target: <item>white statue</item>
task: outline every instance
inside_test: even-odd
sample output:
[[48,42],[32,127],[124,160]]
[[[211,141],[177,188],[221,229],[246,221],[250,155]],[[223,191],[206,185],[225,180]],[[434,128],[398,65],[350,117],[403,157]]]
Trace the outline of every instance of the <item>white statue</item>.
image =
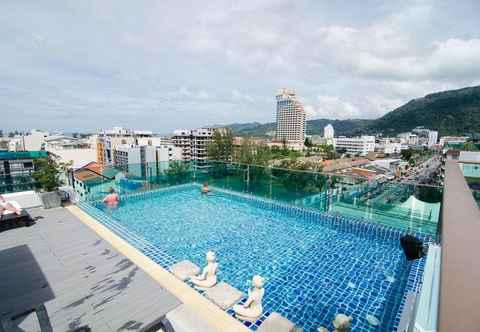
[[197,276],[192,276],[190,279],[195,286],[199,288],[210,288],[216,285],[217,281],[218,264],[216,261],[216,255],[214,251],[209,251],[206,253],[206,257],[207,265],[203,269],[201,274]]
[[243,305],[234,305],[233,308],[236,316],[241,319],[246,321],[250,321],[254,322],[261,316],[263,312],[262,301],[265,291],[264,286],[264,280],[260,275],[255,275],[252,279],[252,288],[248,292],[248,297],[246,301]]
[[345,315],[346,314],[337,314],[334,319],[333,324],[335,328],[335,332],[346,332],[350,329],[353,318],[353,317]]

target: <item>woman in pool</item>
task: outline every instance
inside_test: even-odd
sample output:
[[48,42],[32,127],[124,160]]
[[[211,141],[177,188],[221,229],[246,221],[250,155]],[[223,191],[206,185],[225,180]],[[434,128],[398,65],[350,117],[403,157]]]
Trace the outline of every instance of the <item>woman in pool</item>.
[[205,182],[203,185],[201,192],[202,194],[206,194],[210,193],[210,188],[209,190],[208,182]]
[[114,208],[118,206],[120,200],[119,196],[111,186],[108,191],[110,193],[103,199],[103,203],[107,205],[107,207],[112,208]]
[[6,201],[4,197],[1,194],[0,196],[0,217],[2,216],[4,211],[10,211],[16,213],[17,215],[21,215],[21,210],[16,207],[10,203]]

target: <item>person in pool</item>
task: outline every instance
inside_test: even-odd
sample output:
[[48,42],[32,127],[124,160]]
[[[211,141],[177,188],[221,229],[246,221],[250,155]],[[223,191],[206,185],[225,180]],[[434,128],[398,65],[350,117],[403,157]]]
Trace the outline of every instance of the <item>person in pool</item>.
[[201,192],[202,194],[206,194],[210,193],[210,188],[209,190],[208,182],[205,182],[203,185],[202,190],[201,188]]
[[113,208],[118,206],[120,200],[119,196],[111,186],[108,191],[109,192],[105,198],[103,199],[103,203],[107,205],[107,207]]

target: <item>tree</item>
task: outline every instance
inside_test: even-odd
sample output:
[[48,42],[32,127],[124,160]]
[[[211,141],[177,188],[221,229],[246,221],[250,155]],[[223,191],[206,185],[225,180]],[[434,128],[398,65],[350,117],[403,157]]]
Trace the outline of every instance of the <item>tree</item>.
[[251,138],[242,138],[242,143],[239,149],[238,161],[241,163],[250,164],[254,163],[255,159],[255,154],[253,150],[254,149]]
[[468,141],[464,143],[463,150],[468,151],[474,151],[476,150],[476,146],[470,141]]
[[410,161],[411,157],[412,159],[413,154],[413,150],[409,148],[410,149],[402,150],[401,153],[402,159],[407,160],[405,161]]
[[307,137],[305,140],[304,145],[309,148],[313,146],[313,144],[310,138]]
[[213,136],[213,141],[207,147],[207,152],[209,160],[220,161],[231,161],[233,153],[233,137],[232,132],[229,127],[224,129],[215,129]]
[[283,152],[288,151],[287,145],[287,141],[285,137],[283,138],[282,139],[282,150],[285,151]]
[[59,186],[63,184],[60,178],[62,173],[67,168],[68,164],[57,163],[56,161],[50,158],[42,158],[34,160],[34,167],[35,171],[33,172],[32,176],[37,182],[42,190],[48,192],[56,190]]
[[174,176],[181,175],[185,173],[189,170],[187,165],[181,161],[173,161],[169,164],[169,168],[164,171],[165,174],[170,176]]

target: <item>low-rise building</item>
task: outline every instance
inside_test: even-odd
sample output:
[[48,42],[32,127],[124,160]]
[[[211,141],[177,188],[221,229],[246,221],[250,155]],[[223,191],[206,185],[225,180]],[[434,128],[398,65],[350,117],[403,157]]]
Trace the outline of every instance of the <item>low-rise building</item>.
[[78,169],[85,165],[97,160],[97,155],[96,146],[92,144],[89,139],[82,139],[61,135],[55,135],[47,138],[45,142],[45,150],[47,151],[59,161],[66,163],[71,163],[71,167],[74,169]]
[[392,139],[388,138],[384,138],[386,139],[382,139],[376,143],[375,147],[375,151],[387,155],[400,154],[402,150],[402,149],[407,146],[401,144],[400,141],[396,141]]
[[375,136],[362,136],[360,137],[339,137],[334,139],[334,146],[336,150],[340,152],[344,151],[349,154],[353,155],[357,155],[366,156],[370,152],[374,152],[375,148]]
[[468,137],[456,136],[444,136],[440,138],[439,143],[441,146],[452,145],[463,145],[468,139]]
[[49,135],[50,135],[49,132],[32,129],[30,133],[28,135],[24,135],[23,138],[23,150],[28,151],[34,151],[43,150],[44,148],[45,142]]
[[402,133],[397,136],[400,138],[400,143],[410,146],[414,146],[419,145],[419,139],[418,135],[410,132],[405,132],[407,133]]

